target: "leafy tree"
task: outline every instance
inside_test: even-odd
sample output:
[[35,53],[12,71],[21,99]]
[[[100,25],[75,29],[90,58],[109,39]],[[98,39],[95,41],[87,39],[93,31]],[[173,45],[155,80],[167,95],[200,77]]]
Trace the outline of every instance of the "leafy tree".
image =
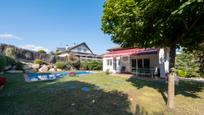
[[204,38],[204,32],[203,34],[204,28],[204,5],[203,0],[142,0],[106,0],[104,7],[104,13],[102,19],[102,30],[107,34],[111,35],[113,42],[118,43],[125,47],[170,47],[171,51],[170,54],[171,58],[170,63],[170,67],[174,67],[175,63],[175,57],[176,53],[175,52],[176,48],[181,46],[187,48],[188,50],[193,49],[198,45],[198,43],[202,42]]
[[0,54],[0,72],[3,71],[4,67],[7,65],[7,61],[5,56]]
[[204,42],[202,43],[200,43],[199,46],[200,47],[198,47],[192,51],[192,52],[198,61],[199,67],[200,76],[203,77],[204,77]]
[[176,57],[176,64],[175,66],[177,70],[178,75],[182,77],[200,77],[199,66],[198,59],[192,54],[194,53],[187,52],[183,52],[185,51],[181,52],[181,54],[178,54]]
[[7,48],[6,48],[4,53],[6,54],[4,55],[15,60],[16,58],[16,53],[14,48],[9,47]]
[[[170,47],[170,68],[175,66],[176,48],[182,46],[188,50],[192,50],[199,46],[198,44],[203,42],[204,38],[204,4],[203,0],[106,0],[104,7],[104,13],[102,19],[102,30],[107,34],[111,35],[113,42],[121,44],[121,46],[126,47]],[[173,109],[173,98],[172,96],[168,98],[169,107]],[[174,87],[169,84],[168,93],[174,91]]]
[[66,59],[66,63],[69,67],[69,68],[73,67],[77,69],[81,68],[80,67],[80,58],[77,56],[70,54],[72,55],[70,55],[67,57],[66,57],[65,61]]
[[38,50],[39,53],[46,53],[46,51],[41,49],[42,50]]

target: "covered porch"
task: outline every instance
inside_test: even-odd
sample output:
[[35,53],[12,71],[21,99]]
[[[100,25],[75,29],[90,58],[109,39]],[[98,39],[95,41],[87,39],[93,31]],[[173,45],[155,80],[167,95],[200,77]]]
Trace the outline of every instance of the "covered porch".
[[[111,69],[113,73],[131,73],[135,75],[136,76],[140,76],[153,77],[157,76],[162,78],[166,77],[166,73],[168,73],[168,60],[169,56],[167,50],[163,49],[152,49],[148,48],[150,49],[133,49],[118,51],[113,51],[106,55],[105,60],[107,60],[109,64],[109,69],[110,71]],[[111,62],[112,64],[112,66],[110,66]]]

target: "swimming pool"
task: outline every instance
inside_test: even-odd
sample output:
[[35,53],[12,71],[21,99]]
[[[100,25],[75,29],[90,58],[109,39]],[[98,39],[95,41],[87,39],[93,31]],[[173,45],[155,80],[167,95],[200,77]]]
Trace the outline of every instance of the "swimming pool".
[[[40,81],[53,80],[65,77],[65,76],[69,76],[69,72],[59,72],[57,73],[28,73],[24,75],[25,81],[29,82]],[[92,72],[84,71],[76,71],[78,72],[73,72],[77,75],[75,76],[80,76],[84,75],[93,74]]]

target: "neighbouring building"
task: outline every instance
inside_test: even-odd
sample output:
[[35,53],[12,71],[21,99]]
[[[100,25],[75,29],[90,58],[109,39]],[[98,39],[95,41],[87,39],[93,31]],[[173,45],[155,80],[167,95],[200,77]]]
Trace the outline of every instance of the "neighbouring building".
[[65,47],[57,48],[58,56],[61,57],[70,57],[68,56],[72,55],[76,56],[80,58],[80,60],[84,61],[85,60],[102,60],[102,56],[100,56],[96,54],[95,55],[92,51],[84,41],[83,43],[77,44],[73,46],[67,47],[69,46]]
[[109,49],[107,53],[103,55],[103,71],[109,71],[115,73],[132,73],[138,75],[158,76],[159,76],[162,78],[166,77],[166,75],[169,71],[169,51],[171,51],[167,48],[132,48],[128,49],[118,48],[111,48],[113,49]]

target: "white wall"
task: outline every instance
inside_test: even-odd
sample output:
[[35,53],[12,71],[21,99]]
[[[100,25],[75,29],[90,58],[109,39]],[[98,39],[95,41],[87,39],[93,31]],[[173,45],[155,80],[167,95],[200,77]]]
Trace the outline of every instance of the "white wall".
[[[85,45],[81,45],[77,47],[71,50],[71,51],[78,52],[87,53],[91,53],[91,52]],[[79,49],[80,49],[80,50],[79,51]]]
[[161,78],[165,78],[167,73],[169,72],[169,55],[170,51],[169,48],[161,48],[159,51],[159,60],[160,72],[160,76]]
[[[103,70],[104,72],[108,70],[111,72],[115,72],[113,69],[113,58],[103,58]],[[110,59],[112,60],[112,65],[111,66],[107,64],[107,60]]]
[[[166,75],[169,71],[169,49],[167,48],[163,48],[159,50],[158,54],[153,54],[137,56],[131,56],[131,58],[128,57],[128,61],[124,62],[123,60],[122,62],[122,57],[118,57],[116,58],[117,60],[117,70],[113,70],[113,65],[114,67],[113,63],[110,67],[110,64],[108,67],[107,62],[108,59],[112,59],[113,62],[113,57],[109,58],[103,58],[103,71],[105,71],[109,69],[109,71],[114,73],[119,72],[120,72],[121,68],[121,67],[125,66],[126,70],[126,72],[132,72],[132,68],[131,59],[150,59],[150,66],[151,68],[155,68],[160,69],[160,75],[162,78],[166,77]],[[118,60],[121,60],[121,64],[119,66],[118,64]]]

